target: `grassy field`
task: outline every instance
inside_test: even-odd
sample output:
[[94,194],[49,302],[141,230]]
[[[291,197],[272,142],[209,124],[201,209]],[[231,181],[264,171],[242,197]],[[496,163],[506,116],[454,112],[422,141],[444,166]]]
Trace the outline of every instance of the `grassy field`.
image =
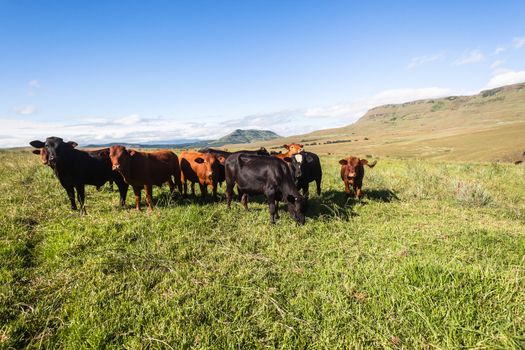
[[39,164],[37,157],[26,151],[0,151],[0,348],[9,348],[183,348],[337,348],[508,349],[525,347],[525,167],[502,164],[380,159],[375,169],[367,169],[364,186],[365,198],[361,203],[345,199],[338,173],[338,156],[321,156],[324,172],[322,196],[312,196],[305,226],[297,227],[281,205],[282,218],[271,226],[265,201],[255,198],[248,213],[238,203],[228,212],[224,203],[204,203],[191,199],[169,200],[168,189],[154,190],[156,209],[151,213],[133,211],[131,190],[126,210],[117,207],[118,195],[106,189],[98,192],[92,187],[88,188],[86,217],[70,211],[66,195],[49,168]]

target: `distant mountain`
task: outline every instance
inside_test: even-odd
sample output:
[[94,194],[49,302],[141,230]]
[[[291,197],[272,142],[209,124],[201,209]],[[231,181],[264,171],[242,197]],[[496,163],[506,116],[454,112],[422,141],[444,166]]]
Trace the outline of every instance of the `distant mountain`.
[[215,141],[210,142],[207,146],[215,147],[219,147],[228,144],[241,144],[262,141],[267,141],[275,139],[281,137],[272,131],[266,130],[245,130],[237,129],[231,133]]
[[245,130],[237,129],[231,133],[217,140],[196,140],[187,139],[167,141],[160,141],[140,143],[129,143],[117,142],[102,144],[90,144],[82,147],[89,148],[94,148],[109,147],[113,145],[122,145],[131,148],[191,148],[214,147],[219,147],[228,144],[240,144],[261,141],[266,141],[281,137],[274,132],[267,130]]
[[302,143],[308,151],[340,154],[428,158],[453,160],[500,161],[512,161],[521,158],[525,148],[525,83],[521,83],[488,90],[469,96],[453,96],[442,98],[420,100],[399,104],[392,104],[380,106],[371,109],[355,123],[344,127],[317,131],[308,134],[289,137],[250,145],[253,148],[262,146],[279,149],[283,143],[298,142]]

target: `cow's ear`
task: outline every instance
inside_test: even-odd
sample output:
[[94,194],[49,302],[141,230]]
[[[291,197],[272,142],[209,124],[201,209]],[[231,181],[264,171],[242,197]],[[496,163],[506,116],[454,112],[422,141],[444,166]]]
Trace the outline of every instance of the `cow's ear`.
[[299,144],[298,145],[301,149],[304,148],[303,145]]
[[285,144],[284,146],[283,144],[283,147],[289,150],[289,145]]
[[45,143],[41,141],[35,140],[30,142],[30,145],[36,148],[43,148],[45,145]]
[[38,155],[40,155],[41,151],[40,153],[40,150],[32,150],[32,153]]
[[368,160],[364,159],[362,159],[359,161],[360,165],[366,165],[368,164]]
[[347,165],[348,163],[346,159],[341,159],[339,162],[339,164],[343,165]]
[[194,161],[199,164],[200,164],[204,163],[204,159],[200,157],[197,157]]
[[224,165],[225,160],[226,160],[224,156],[218,156],[217,159],[219,160],[220,164]]
[[71,146],[73,148],[77,147],[78,145],[79,144],[73,141],[68,141],[67,144]]
[[290,157],[286,157],[282,159],[285,160],[283,161],[290,163],[292,163],[292,158]]

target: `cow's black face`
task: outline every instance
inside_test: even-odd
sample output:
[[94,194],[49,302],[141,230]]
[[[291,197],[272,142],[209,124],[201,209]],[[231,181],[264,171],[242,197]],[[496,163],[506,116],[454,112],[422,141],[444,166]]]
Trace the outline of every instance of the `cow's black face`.
[[54,167],[57,163],[65,150],[71,148],[65,143],[64,143],[62,138],[54,137],[50,137],[46,139],[44,147],[45,151],[47,154],[47,160],[50,166]]
[[294,174],[296,178],[300,178],[302,176],[304,163],[305,163],[305,158],[303,154],[299,153],[292,156],[292,165],[294,172]]
[[305,201],[303,197],[301,196],[294,197],[290,195],[289,195],[287,199],[288,201],[288,209],[290,213],[296,222],[300,225],[304,225],[305,223],[305,218],[304,214],[305,208]]

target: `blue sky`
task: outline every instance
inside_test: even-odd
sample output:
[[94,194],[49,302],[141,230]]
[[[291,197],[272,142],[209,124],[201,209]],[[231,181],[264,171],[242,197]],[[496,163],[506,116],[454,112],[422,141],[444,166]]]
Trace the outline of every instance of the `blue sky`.
[[504,0],[492,3],[475,1],[405,1],[401,4],[389,1],[48,1],[0,0],[0,146],[27,145],[28,141],[54,135],[84,143],[116,141],[137,142],[218,137],[237,128],[265,128],[287,135],[350,124],[373,106],[452,94],[472,94],[484,89],[525,80],[525,2]]

